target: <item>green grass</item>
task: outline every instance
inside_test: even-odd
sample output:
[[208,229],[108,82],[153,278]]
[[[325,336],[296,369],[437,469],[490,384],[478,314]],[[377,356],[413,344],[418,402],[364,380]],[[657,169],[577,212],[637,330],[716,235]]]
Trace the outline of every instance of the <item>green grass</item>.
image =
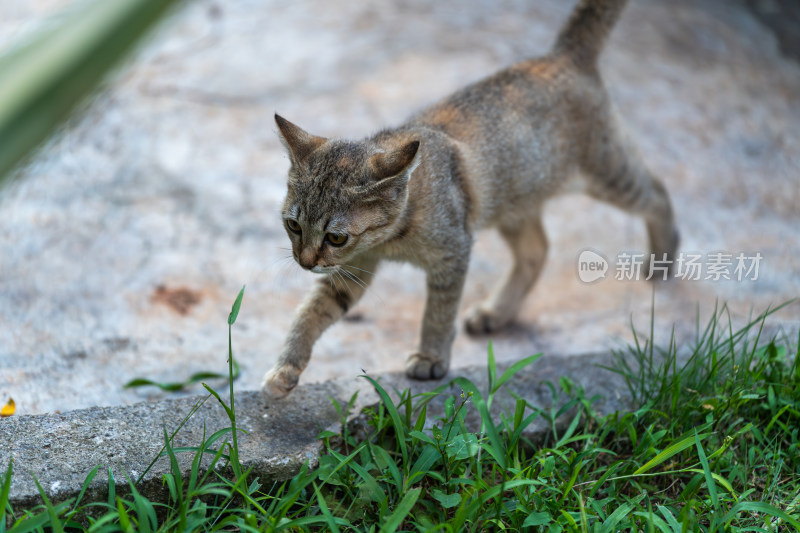
[[[481,391],[463,377],[430,393],[414,396],[403,390],[396,400],[376,381],[368,377],[382,401],[366,413],[369,431],[352,432],[345,421],[355,399],[344,405],[334,402],[342,417],[341,430],[320,434],[326,449],[316,470],[305,469],[286,482],[263,486],[239,465],[233,379],[229,406],[223,403],[232,426],[207,437],[193,450],[175,450],[166,430],[164,451],[173,467],[163,478],[170,495],[167,502],[151,502],[140,495],[131,479],[127,495],[117,495],[111,475],[107,502],[82,502],[82,497],[53,506],[44,496],[40,508],[16,512],[7,504],[12,464],[0,479],[0,531],[289,531],[579,531],[583,532],[650,531],[799,531],[800,525],[800,362],[793,338],[761,338],[772,312],[767,312],[735,332],[723,307],[698,333],[694,349],[681,356],[673,340],[665,350],[638,339],[627,353],[618,353],[611,369],[624,377],[634,402],[632,410],[599,417],[581,389],[565,378],[551,387],[554,396],[569,397],[564,407],[536,408],[522,399],[498,421],[487,416],[496,394],[522,367],[535,363],[537,356],[519,362],[499,377],[490,347],[488,364],[489,391]],[[531,441],[525,430],[540,416],[551,431]],[[439,418],[428,415],[428,406],[437,394],[445,397],[445,415]],[[195,454],[189,475],[178,468],[177,453]],[[471,411],[480,415],[481,429],[472,432],[464,420]],[[241,291],[229,319],[229,339],[243,295]],[[200,457],[213,456],[212,468],[200,468]],[[229,374],[233,374],[232,349],[229,343]],[[559,415],[567,415],[567,424],[555,423]]]

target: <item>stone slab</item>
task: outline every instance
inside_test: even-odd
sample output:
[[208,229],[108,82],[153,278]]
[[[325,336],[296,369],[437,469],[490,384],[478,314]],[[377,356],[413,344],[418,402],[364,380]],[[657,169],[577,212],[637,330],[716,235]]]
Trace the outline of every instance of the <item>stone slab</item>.
[[[16,512],[42,503],[33,476],[38,480],[51,501],[58,502],[73,498],[79,494],[88,473],[97,465],[103,465],[87,490],[86,501],[106,501],[108,494],[108,467],[113,470],[118,494],[128,493],[126,473],[135,479],[142,475],[163,447],[165,428],[171,435],[202,396],[124,406],[83,409],[60,414],[27,415],[4,420],[0,427],[0,472],[4,471],[13,457],[14,467],[10,501]],[[239,437],[240,457],[244,466],[252,468],[262,485],[291,478],[305,463],[314,468],[324,447],[317,437],[323,429],[340,430],[341,420],[330,399],[345,405],[357,390],[359,396],[349,419],[354,428],[365,428],[364,407],[376,404],[379,397],[365,379],[340,379],[321,384],[300,385],[288,398],[267,406],[256,392],[235,393],[237,426],[247,432]],[[497,395],[492,409],[498,424],[500,412],[513,413],[514,392],[535,406],[546,408],[565,402],[566,396],[554,399],[547,382],[557,385],[560,376],[568,376],[585,390],[586,397],[601,396],[594,406],[599,413],[608,413],[625,407],[628,396],[624,383],[618,376],[596,366],[612,362],[609,354],[591,354],[566,358],[553,357],[541,359],[519,372]],[[217,402],[210,397],[175,436],[173,446],[198,446],[203,436],[231,426],[229,420]],[[171,470],[167,458],[155,462],[137,487],[141,493],[155,501],[167,499],[161,477]],[[390,394],[408,389],[415,395],[448,382],[411,382],[401,373],[374,376]],[[484,395],[488,387],[486,366],[461,368],[457,374],[471,380]],[[448,395],[458,396],[461,391],[455,388],[437,397],[428,407],[428,421],[444,415],[444,401]],[[539,439],[551,429],[545,418],[538,418],[526,431],[526,438]],[[473,431],[479,431],[480,423],[477,410],[468,407],[467,422]],[[179,454],[180,467],[185,476],[190,471],[192,454]],[[498,377],[508,366],[499,365]]]
[[[139,403],[132,406],[104,407],[77,410],[62,414],[28,415],[5,421],[0,427],[0,460],[4,472],[11,457],[14,462],[14,475],[11,490],[11,504],[16,509],[24,509],[42,502],[32,476],[39,481],[51,500],[57,502],[77,496],[89,472],[98,464],[102,467],[88,489],[87,498],[93,501],[106,501],[109,468],[113,470],[118,492],[128,493],[126,474],[135,480],[145,474],[137,488],[147,497],[158,501],[166,498],[162,477],[171,470],[168,458],[162,457],[147,471],[151,462],[159,456],[165,441],[164,432],[173,433],[190,413],[195,403],[203,400],[205,395],[188,398]],[[338,421],[338,415],[329,397],[342,399],[343,395],[334,384],[311,384],[298,389],[298,397],[281,405],[280,409],[266,409],[258,393],[240,393],[236,395],[237,426],[248,433],[239,435],[239,447],[243,465],[253,468],[254,475],[266,482],[290,478],[305,464],[315,465],[322,447],[317,435]],[[223,408],[211,396],[175,436],[173,446],[199,446],[203,437],[232,426]],[[190,472],[193,454],[182,453],[177,456],[183,474]]]

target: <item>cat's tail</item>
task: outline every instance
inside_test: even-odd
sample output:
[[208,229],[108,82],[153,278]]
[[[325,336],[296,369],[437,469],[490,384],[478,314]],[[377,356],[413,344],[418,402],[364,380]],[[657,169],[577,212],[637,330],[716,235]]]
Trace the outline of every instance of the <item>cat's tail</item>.
[[585,68],[592,68],[597,64],[597,59],[610,32],[628,0],[581,0],[574,9],[570,17],[559,33],[552,51],[558,55],[563,54],[569,56],[575,65]]

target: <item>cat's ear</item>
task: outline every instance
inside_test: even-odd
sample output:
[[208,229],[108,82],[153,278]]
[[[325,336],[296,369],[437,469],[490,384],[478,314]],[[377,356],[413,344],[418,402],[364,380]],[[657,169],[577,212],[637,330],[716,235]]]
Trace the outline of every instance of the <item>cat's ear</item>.
[[369,162],[370,169],[376,181],[397,176],[404,172],[409,178],[411,173],[418,163],[416,157],[420,144],[416,139],[405,144],[398,149],[386,152],[380,152],[375,154],[370,157]]
[[281,139],[288,152],[293,163],[298,163],[302,161],[315,150],[328,140],[322,137],[316,136],[311,134],[275,113],[275,121],[278,127]]
[[365,196],[365,202],[378,201],[394,201],[401,197],[405,197],[408,183],[412,173],[419,163],[419,158],[418,154],[420,142],[415,140],[407,143],[398,149],[374,154],[369,160],[370,170],[375,183],[368,187]]

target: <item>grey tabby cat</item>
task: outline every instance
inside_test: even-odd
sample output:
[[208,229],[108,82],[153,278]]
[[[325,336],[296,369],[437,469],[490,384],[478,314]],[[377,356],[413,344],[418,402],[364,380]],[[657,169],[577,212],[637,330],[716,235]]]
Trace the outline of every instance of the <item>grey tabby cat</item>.
[[288,192],[283,208],[283,220],[292,245],[294,259],[305,269],[323,275],[297,312],[284,347],[274,367],[264,376],[263,391],[268,398],[282,398],[295,387],[319,336],[360,299],[382,260],[408,261],[427,273],[427,296],[420,342],[405,362],[407,376],[418,379],[437,379],[447,374],[456,327],[456,319],[475,231],[495,226],[513,252],[513,267],[489,298],[468,313],[465,329],[474,335],[495,332],[512,322],[543,267],[548,246],[541,219],[543,201],[560,193],[579,190],[645,218],[652,254],[672,258],[679,241],[668,193],[662,183],[650,173],[619,127],[597,68],[597,56],[627,0],[581,0],[547,56],[521,62],[461,90],[421,112],[402,125],[356,142],[315,136],[277,115],[275,119],[289,156]]

